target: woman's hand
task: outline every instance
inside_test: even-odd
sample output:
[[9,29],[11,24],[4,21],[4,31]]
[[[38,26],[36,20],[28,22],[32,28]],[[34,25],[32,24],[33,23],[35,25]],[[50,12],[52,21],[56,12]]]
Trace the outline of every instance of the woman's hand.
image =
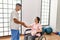
[[38,32],[42,32],[42,29],[38,30],[36,31]]

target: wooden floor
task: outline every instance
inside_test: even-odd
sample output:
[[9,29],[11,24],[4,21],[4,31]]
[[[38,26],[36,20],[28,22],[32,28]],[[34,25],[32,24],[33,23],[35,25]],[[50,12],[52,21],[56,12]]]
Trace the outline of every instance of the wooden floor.
[[[3,37],[1,38],[0,39],[1,40],[11,40],[11,37]],[[22,36],[21,35],[20,40],[24,40],[24,36]]]
[[[46,39],[49,40],[60,40],[60,37],[57,35],[53,34],[51,35],[45,35]],[[11,37],[2,37],[4,38],[0,38],[0,40],[11,40]],[[20,40],[24,40],[24,36],[22,36],[21,35]]]

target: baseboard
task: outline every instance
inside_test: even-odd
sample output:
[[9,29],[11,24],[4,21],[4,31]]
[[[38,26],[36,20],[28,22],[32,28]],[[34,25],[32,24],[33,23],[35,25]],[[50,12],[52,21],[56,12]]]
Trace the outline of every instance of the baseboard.
[[[0,38],[2,38],[11,37],[11,35],[6,35],[8,36],[0,36]],[[20,36],[24,36],[24,34],[20,34]]]
[[21,34],[21,36],[24,36],[24,34]]

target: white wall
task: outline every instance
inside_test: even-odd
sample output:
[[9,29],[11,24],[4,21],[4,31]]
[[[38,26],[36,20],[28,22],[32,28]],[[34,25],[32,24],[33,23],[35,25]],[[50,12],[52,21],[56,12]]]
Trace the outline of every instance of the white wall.
[[[22,20],[28,23],[29,24],[33,23],[33,18],[37,16],[41,17],[40,16],[40,9],[41,5],[39,4],[41,4],[41,0],[22,0],[22,6],[23,4],[22,8],[23,6],[22,11]],[[22,35],[24,33],[25,29],[26,28],[22,27]]]
[[[23,9],[22,12],[22,17],[23,15],[22,20],[28,23],[29,24],[31,24],[33,22],[33,18],[37,16],[40,16],[40,9],[41,5],[39,4],[41,4],[41,0],[22,0]],[[58,0],[51,0],[51,4],[50,17],[50,24],[52,27],[54,32],[55,30],[56,32],[56,25],[57,13],[57,4]],[[22,34],[24,34],[25,29],[26,28],[22,27]]]
[[57,14],[57,8],[58,0],[51,0],[51,9],[50,13],[51,11],[50,16],[50,24],[52,27],[54,32],[55,30],[56,32],[56,26]]
[[58,0],[58,4],[57,13],[57,21],[56,30],[60,32],[60,0]]

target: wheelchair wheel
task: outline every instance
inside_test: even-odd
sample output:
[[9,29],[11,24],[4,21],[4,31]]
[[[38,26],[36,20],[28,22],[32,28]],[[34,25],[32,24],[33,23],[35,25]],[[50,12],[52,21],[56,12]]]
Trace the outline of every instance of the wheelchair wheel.
[[37,39],[39,40],[46,40],[46,37],[44,36],[42,36]]

